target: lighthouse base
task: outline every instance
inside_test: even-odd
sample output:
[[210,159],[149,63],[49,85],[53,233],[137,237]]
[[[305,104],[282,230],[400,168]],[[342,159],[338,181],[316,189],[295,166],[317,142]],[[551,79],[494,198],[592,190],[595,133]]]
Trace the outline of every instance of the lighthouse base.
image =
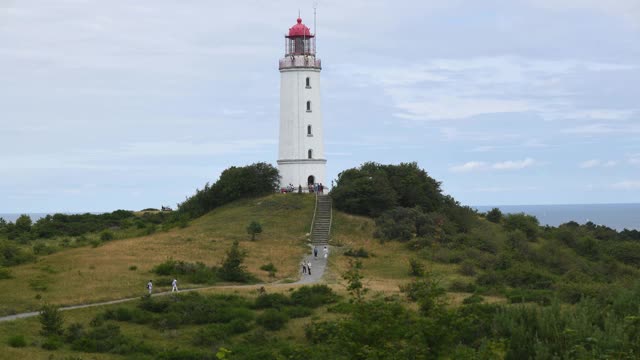
[[326,186],[326,159],[293,159],[289,160],[277,160],[278,166],[281,178],[280,181],[281,189],[291,185],[296,189],[300,186],[305,192],[308,191],[308,185],[318,184],[322,184]]

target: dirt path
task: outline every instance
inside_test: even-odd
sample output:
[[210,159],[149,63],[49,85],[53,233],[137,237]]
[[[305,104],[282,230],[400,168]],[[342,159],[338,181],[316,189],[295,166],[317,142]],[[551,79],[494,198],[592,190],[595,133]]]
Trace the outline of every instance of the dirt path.
[[[180,290],[181,293],[185,292],[198,291],[219,288],[241,288],[265,286],[287,286],[299,284],[310,284],[319,282],[324,274],[327,261],[322,255],[322,251],[320,248],[317,259],[312,255],[308,255],[304,257],[304,261],[311,262],[311,275],[301,274],[301,278],[297,282],[287,283],[280,282],[243,285],[213,286]],[[139,300],[141,297],[134,297],[95,303],[74,305],[59,308],[60,311],[65,311],[100,306],[115,304]],[[40,312],[28,312],[0,317],[0,322],[10,321],[37,316]],[[152,295],[153,297],[171,295],[171,291],[157,293]]]

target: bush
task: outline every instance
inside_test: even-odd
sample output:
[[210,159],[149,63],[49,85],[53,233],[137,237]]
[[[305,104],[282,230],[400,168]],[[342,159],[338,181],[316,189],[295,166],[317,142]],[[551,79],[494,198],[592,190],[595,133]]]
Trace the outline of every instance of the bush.
[[251,240],[255,242],[255,239],[256,235],[262,233],[263,229],[260,223],[256,221],[252,221],[247,227],[246,229],[248,234],[251,235]]
[[475,266],[471,262],[466,260],[461,263],[460,268],[459,270],[460,274],[467,276],[475,276],[476,274]]
[[12,276],[10,270],[2,267],[0,267],[0,280],[3,279],[8,279],[12,278]]
[[246,252],[239,247],[239,243],[236,239],[228,251],[221,267],[218,271],[218,276],[223,280],[237,282],[247,282],[253,279],[251,275],[246,271],[246,267],[242,265],[243,261],[246,256]]
[[314,285],[312,286],[303,286],[294,291],[291,295],[291,304],[314,308],[324,305],[336,302],[338,297],[332,289],[326,285]]
[[24,336],[22,335],[14,335],[9,337],[7,342],[9,346],[16,348],[20,348],[25,347],[27,346],[27,342]]
[[63,343],[59,337],[55,336],[50,336],[45,339],[45,340],[41,345],[43,349],[50,350],[56,350],[62,347]]
[[44,336],[51,336],[62,335],[64,332],[63,324],[64,326],[64,319],[57,306],[49,304],[45,304],[41,308],[39,316],[40,322],[42,327],[40,333]]
[[484,300],[485,299],[481,296],[477,294],[474,294],[464,299],[463,300],[463,304],[467,305],[476,304],[482,303]]
[[259,309],[275,308],[279,309],[289,304],[289,299],[285,295],[278,293],[274,293],[270,294],[263,294],[259,296],[255,299],[254,308]]
[[272,309],[267,309],[264,313],[257,317],[256,322],[263,327],[268,330],[274,331],[283,328],[289,319],[285,313],[278,310]]
[[274,264],[272,263],[267,263],[269,264],[262,265],[260,268],[261,270],[266,271],[268,272],[270,277],[275,277],[276,272],[278,271]]
[[410,267],[409,271],[409,275],[419,277],[421,277],[425,275],[424,265],[416,259],[410,259],[409,263]]
[[284,312],[286,313],[289,318],[302,318],[310,316],[312,314],[312,310],[308,307],[300,306],[289,306],[284,308]]
[[104,230],[100,235],[100,240],[103,242],[105,242],[113,240],[115,237],[115,236],[112,232],[108,230]]
[[358,250],[349,249],[343,254],[346,256],[354,257],[367,258],[369,257],[369,253],[363,248],[361,246]]

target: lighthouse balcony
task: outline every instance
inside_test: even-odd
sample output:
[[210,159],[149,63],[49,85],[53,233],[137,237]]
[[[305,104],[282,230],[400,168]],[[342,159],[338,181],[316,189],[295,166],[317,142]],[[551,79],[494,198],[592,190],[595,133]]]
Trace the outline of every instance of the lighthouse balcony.
[[293,56],[291,57],[287,57],[280,59],[279,64],[279,70],[287,69],[306,68],[316,69],[321,70],[321,60],[316,58],[312,56]]

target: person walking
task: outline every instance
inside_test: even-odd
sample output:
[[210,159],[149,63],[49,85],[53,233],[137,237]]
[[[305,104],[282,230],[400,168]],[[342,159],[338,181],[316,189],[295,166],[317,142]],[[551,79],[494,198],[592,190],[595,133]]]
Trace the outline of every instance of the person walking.
[[316,246],[314,246],[313,253],[315,258],[317,258],[318,252],[318,250]]
[[172,292],[179,292],[177,285],[177,279],[174,278],[172,282]]
[[309,275],[311,275],[311,264],[310,260],[307,264],[308,272]]
[[326,260],[328,256],[328,248],[325,246],[324,245],[323,251],[324,255],[323,255]]
[[151,296],[153,287],[152,280],[149,280],[148,284],[147,282],[147,287],[149,296]]
[[305,261],[303,260],[302,264],[301,262],[302,270],[303,274],[306,274],[307,272],[307,267]]

